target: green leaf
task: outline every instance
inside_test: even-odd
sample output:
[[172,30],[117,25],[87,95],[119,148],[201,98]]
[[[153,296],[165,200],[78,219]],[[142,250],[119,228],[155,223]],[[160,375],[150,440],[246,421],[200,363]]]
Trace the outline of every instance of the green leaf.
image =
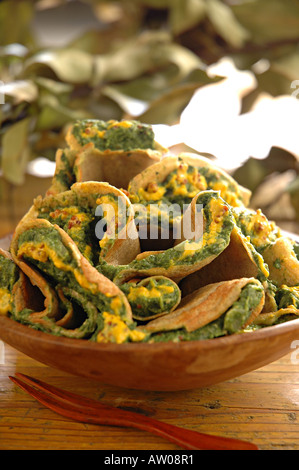
[[[136,0],[136,2],[146,7],[148,7],[158,9],[163,9],[168,8],[171,4],[173,0]],[[186,0],[188,1],[190,0]]]
[[258,89],[265,92],[270,94],[273,96],[277,96],[286,94],[290,95],[292,91],[291,87],[291,83],[290,79],[283,74],[276,72],[274,68],[270,67],[268,70],[261,74],[255,75],[258,83]]
[[21,185],[24,181],[24,177],[26,166],[30,153],[30,148],[28,139],[29,127],[31,122],[31,118],[25,118],[9,127],[3,136],[2,141],[2,168],[4,177],[10,182],[16,185]]
[[190,85],[186,87],[178,88],[171,90],[166,94],[162,96],[158,99],[152,102],[147,110],[142,114],[138,116],[138,119],[143,122],[153,124],[166,124],[171,125],[176,124],[183,110],[189,102],[193,96],[194,92],[198,87]]
[[171,125],[177,123],[183,110],[190,101],[195,91],[204,86],[218,81],[223,78],[217,76],[210,78],[202,69],[195,69],[188,76],[174,86],[168,87],[157,95],[155,99],[150,102],[147,110],[142,114],[138,116],[138,119],[142,121],[154,124],[167,124]]
[[236,48],[242,47],[245,42],[249,39],[249,33],[245,27],[238,21],[230,7],[219,0],[207,0],[206,3],[207,11],[207,15],[214,26],[219,35],[225,39],[230,45]]
[[32,102],[36,100],[38,95],[38,90],[36,86],[32,80],[15,80],[17,81],[12,81],[8,83],[0,84],[0,93],[6,97],[8,96],[12,98],[13,104],[17,104],[24,101],[28,102]]
[[173,0],[170,4],[169,20],[170,28],[174,35],[178,35],[194,27],[204,19],[206,15],[206,9],[205,0]]
[[137,39],[127,41],[120,47],[116,50],[106,55],[100,55],[95,57],[95,70],[93,84],[94,86],[104,81],[108,82],[128,80],[132,80],[148,72],[153,73],[153,70],[158,70],[171,63],[176,65],[185,73],[191,69],[202,64],[201,60],[193,53],[186,48],[177,44],[173,43],[169,34],[161,31],[152,31],[141,34]]
[[37,85],[55,95],[67,94],[71,92],[74,88],[73,84],[61,82],[44,77],[36,77],[34,80]]
[[66,124],[74,121],[78,119],[84,119],[93,117],[85,110],[79,109],[74,110],[62,105],[56,97],[51,95],[42,96],[39,103],[41,110],[37,116],[36,129],[39,130],[43,130],[58,129]]
[[276,60],[272,61],[271,65],[271,69],[276,72],[279,73],[291,81],[299,79],[299,61],[298,48],[292,53],[284,56]]
[[112,85],[107,86],[102,89],[102,93],[115,100],[124,111],[128,114],[146,122],[172,124],[178,120],[181,111],[189,102],[195,90],[205,85],[219,81],[223,78],[218,76],[212,77],[208,76],[206,72],[198,67],[191,70],[191,72],[182,75],[175,66],[170,66],[162,71],[152,75],[147,75],[122,84]]
[[288,193],[289,193],[291,202],[294,209],[296,211],[297,219],[299,219],[299,176],[297,176],[289,186],[287,189]]
[[265,168],[263,160],[259,160],[251,157],[241,166],[234,172],[233,176],[238,183],[254,192],[261,182],[262,182],[269,171]]
[[1,26],[0,31],[0,42],[1,46],[15,43],[19,43],[25,46],[30,45],[33,43],[30,26],[34,15],[34,2],[23,0],[25,1],[12,2],[7,0],[0,2],[0,22]]
[[237,19],[251,34],[251,41],[257,44],[261,44],[299,38],[299,2],[294,0],[246,0],[235,4],[231,5],[231,9]]
[[25,76],[45,76],[49,78],[47,72],[52,71],[57,76],[59,80],[72,84],[81,83],[86,83],[91,80],[93,72],[93,56],[83,51],[72,49],[60,49],[62,50],[48,51],[43,51],[36,54],[26,61],[24,67],[24,72]]

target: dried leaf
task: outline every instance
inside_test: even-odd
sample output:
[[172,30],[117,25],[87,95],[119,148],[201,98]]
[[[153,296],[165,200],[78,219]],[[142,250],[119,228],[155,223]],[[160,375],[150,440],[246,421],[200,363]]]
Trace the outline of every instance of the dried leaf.
[[35,101],[38,96],[38,90],[35,84],[32,80],[18,80],[7,83],[0,84],[0,94],[5,97],[10,96],[13,100],[13,104],[17,104],[23,101],[30,102]]
[[172,87],[169,87],[154,100],[150,104],[148,109],[137,118],[142,121],[154,124],[172,124],[178,122],[179,119],[183,110],[188,104],[196,90],[205,85],[221,80],[222,78],[217,76],[212,79],[202,70],[198,69],[189,74],[184,80]]
[[24,73],[26,76],[31,75],[43,75],[47,76],[45,69],[50,69],[57,76],[59,80],[73,84],[76,83],[86,83],[91,80],[93,72],[93,56],[80,50],[70,49],[60,49],[62,50],[48,51],[43,51],[33,56],[25,62],[24,69]]
[[251,41],[255,43],[260,44],[283,40],[292,39],[298,40],[299,22],[299,2],[292,0],[246,0],[231,5],[231,9],[237,19],[251,34]]
[[138,39],[130,40],[113,52],[105,55],[100,55],[95,57],[95,71],[92,83],[94,86],[104,81],[109,82],[117,81],[132,80],[147,72],[160,69],[171,63],[175,64],[182,73],[186,73],[195,67],[203,64],[198,57],[190,51],[183,47],[172,42],[169,34],[159,31],[157,32],[148,32],[141,35]]
[[279,73],[285,77],[291,82],[291,81],[299,79],[299,63],[298,48],[292,53],[284,56],[276,60],[272,61],[271,65],[271,69],[275,72]]
[[68,94],[75,88],[72,84],[68,83],[61,82],[44,77],[37,77],[33,80],[38,86],[46,90],[55,95]]
[[246,28],[237,20],[233,13],[232,9],[219,0],[210,0],[206,3],[207,11],[207,15],[214,26],[219,35],[223,37],[230,45],[236,48],[242,47],[246,40],[248,40],[250,35]]
[[30,148],[28,139],[29,127],[32,118],[26,118],[9,127],[2,138],[2,168],[4,177],[10,182],[16,185],[21,185],[24,181],[24,174],[26,166],[30,153]]
[[173,34],[178,35],[196,26],[206,15],[206,7],[205,0],[173,0],[170,4],[169,21],[170,27]]
[[27,45],[33,42],[30,25],[34,14],[34,4],[32,1],[12,2],[8,0],[0,2],[0,22],[1,26],[0,31],[0,43],[2,46],[16,43]]
[[48,95],[43,97],[40,101],[40,106],[41,110],[37,117],[36,130],[43,130],[58,129],[66,124],[74,121],[80,119],[91,118],[92,116],[85,110],[76,109],[76,110],[71,109],[66,106],[62,105],[56,97],[52,95]]
[[221,80],[223,77],[209,77],[203,69],[196,68],[180,80],[174,80],[180,76],[177,71],[172,68],[168,68],[163,71],[152,76],[150,75],[118,85],[111,85],[103,88],[102,93],[114,99],[127,114],[145,122],[160,124],[172,124],[179,119],[181,111],[188,103],[196,90],[205,85]]

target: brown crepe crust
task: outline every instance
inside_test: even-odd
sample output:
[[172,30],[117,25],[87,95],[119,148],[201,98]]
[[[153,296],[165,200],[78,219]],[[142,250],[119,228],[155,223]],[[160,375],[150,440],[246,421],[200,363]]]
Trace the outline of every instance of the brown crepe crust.
[[258,268],[248,247],[244,241],[244,237],[240,233],[239,229],[236,227],[232,229],[230,242],[226,249],[221,253],[213,261],[202,268],[183,279],[180,284],[183,296],[187,295],[196,290],[208,284],[242,278],[246,278],[257,277],[258,273]]
[[74,172],[76,177],[76,181],[81,182],[93,180],[108,182],[112,185],[118,188],[127,188],[130,180],[150,166],[160,161],[163,155],[168,151],[157,144],[157,150],[145,149],[138,149],[129,151],[115,150],[109,150],[101,151],[95,148],[91,142],[80,149],[78,151],[74,164]]
[[[122,271],[114,278],[114,282],[118,285],[120,285],[130,279],[140,276],[146,277],[153,276],[164,276],[169,278],[178,283],[185,277],[194,272],[202,268],[213,261],[217,255],[211,255],[198,263],[193,265],[177,265],[171,266],[167,268],[161,267],[154,267],[146,269],[139,269],[127,268]],[[146,257],[160,252],[146,252],[141,254],[141,257],[137,257],[139,260]]]
[[10,260],[12,260],[12,256],[11,255],[9,251],[8,253],[8,251],[1,248],[0,249],[0,255],[1,255],[6,258]]
[[17,264],[21,270],[20,272],[20,276],[13,289],[14,305],[14,316],[17,317],[25,309],[29,309],[33,311],[28,317],[33,323],[38,321],[42,318],[46,316],[51,319],[55,320],[60,316],[58,299],[55,291],[45,280],[42,276],[33,269],[21,261]]
[[[120,284],[133,277],[159,275],[167,277],[178,283],[185,277],[202,269],[207,265],[209,265],[213,260],[219,256],[219,254],[212,253],[211,255],[193,264],[186,264],[174,265],[166,268],[162,267],[155,267],[144,269],[133,269],[129,267],[120,272],[113,281]],[[188,214],[190,210],[191,224],[191,229],[194,230],[194,224],[197,200],[201,193],[199,192],[192,200],[187,210]],[[159,250],[155,251],[151,251],[140,253],[136,258],[137,261],[144,259],[152,255],[156,255],[163,252],[163,250]],[[216,216],[218,217],[225,217],[228,207],[224,200],[219,197],[219,200],[222,204],[222,212]],[[175,243],[173,249],[183,250],[182,246],[179,244],[185,241],[185,237]],[[204,220],[199,235],[204,234],[206,230],[206,224]],[[226,247],[230,243],[230,239],[228,238]],[[185,214],[181,220],[184,221]],[[223,250],[227,248],[223,246]],[[189,240],[192,241],[192,236]]]
[[[183,298],[179,308],[173,312],[150,322],[143,327],[147,332],[152,333],[162,331],[166,331],[184,328],[189,332],[193,331],[204,326],[217,319],[230,308],[233,303],[239,298],[242,288],[249,283],[261,284],[256,278],[241,278],[207,285],[203,287]],[[243,328],[252,323],[262,310],[264,301],[264,296],[258,307],[254,309],[250,317],[243,326]]]

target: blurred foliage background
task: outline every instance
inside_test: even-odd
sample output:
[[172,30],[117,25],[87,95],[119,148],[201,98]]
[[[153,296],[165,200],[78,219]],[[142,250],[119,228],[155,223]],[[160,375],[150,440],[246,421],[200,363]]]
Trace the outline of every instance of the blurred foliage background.
[[[255,78],[254,87],[242,95],[241,114],[248,114],[260,96],[291,96],[298,103],[297,86],[299,89],[299,0],[134,0],[110,1],[90,0],[72,1],[62,0],[16,1],[3,0],[0,4],[0,172],[0,237],[11,231],[37,194],[43,194],[49,185],[54,166],[56,148],[63,147],[66,127],[72,121],[83,118],[112,119],[132,118],[151,124],[175,125],[180,122],[181,113],[198,90],[224,80],[223,76],[209,73],[211,66],[225,58],[231,60],[239,71],[249,71]],[[299,233],[299,201],[298,152],[274,145],[264,159],[251,155],[230,171],[237,180],[253,191],[253,202],[284,228]],[[174,145],[174,150],[198,150],[183,143]]]

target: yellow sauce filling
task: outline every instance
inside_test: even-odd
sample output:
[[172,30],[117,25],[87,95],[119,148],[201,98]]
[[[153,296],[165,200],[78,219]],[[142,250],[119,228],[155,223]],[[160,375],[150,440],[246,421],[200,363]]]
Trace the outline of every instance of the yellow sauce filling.
[[166,188],[162,186],[159,186],[155,183],[149,183],[149,184],[146,189],[140,188],[138,192],[139,196],[141,200],[150,201],[157,201],[162,199],[166,191]]
[[86,214],[79,210],[79,208],[77,207],[71,206],[73,207],[67,207],[55,209],[55,210],[49,213],[49,216],[54,219],[60,217],[63,221],[71,215],[75,215],[76,217],[80,216],[79,217],[87,216]]
[[130,128],[132,126],[132,122],[126,120],[122,121],[109,120],[107,129],[114,128],[112,127],[117,127]]
[[236,189],[234,193],[228,189],[228,182],[226,182],[222,180],[212,184],[212,189],[220,192],[221,197],[230,205],[234,207],[236,207],[242,205],[242,204],[239,199],[239,193]]
[[[173,195],[178,196],[187,196],[191,198],[195,197],[198,192],[205,190],[209,187],[204,176],[199,173],[197,168],[193,168],[192,172],[188,172],[189,165],[183,162],[172,176],[165,186],[168,189],[172,189]],[[191,188],[188,189],[187,184],[191,184]]]
[[5,315],[11,311],[11,304],[12,298],[11,294],[8,289],[4,288],[0,288],[0,315]]
[[107,230],[102,238],[99,243],[101,249],[105,248],[110,240],[117,238],[117,234],[119,229],[119,211],[118,202],[115,198],[108,195],[103,195],[98,198],[96,202],[99,205],[103,205],[103,218],[105,218],[107,223]]
[[194,167],[191,172],[188,172],[189,166],[187,163],[181,163],[177,169],[170,177],[169,181],[160,184],[153,182],[148,183],[147,188],[140,188],[138,191],[138,196],[134,195],[130,195],[132,202],[135,203],[140,200],[151,201],[160,201],[168,190],[172,191],[172,196],[177,196],[193,198],[198,192],[210,189],[220,192],[220,196],[229,204],[234,207],[241,206],[243,205],[240,199],[240,192],[237,187],[233,191],[229,189],[229,182],[221,179],[218,181],[208,183],[204,175],[200,174],[200,169]]
[[[81,137],[85,139],[88,139],[96,137],[97,137],[101,139],[105,138],[106,130],[100,130],[95,126],[86,127],[86,128],[80,132]],[[117,122],[119,121],[110,120],[108,123],[107,130],[112,128],[115,127],[119,127],[128,128],[132,126],[132,123],[129,121],[123,121]]]
[[202,238],[198,242],[194,241],[188,241],[184,246],[184,250],[182,254],[181,259],[183,259],[188,256],[191,256],[196,251],[201,250],[205,246],[215,243],[217,239],[217,235],[220,233],[224,215],[228,212],[228,208],[221,200],[217,199],[211,199],[210,204],[210,209],[213,215],[213,219],[210,224],[209,229],[204,232]]
[[85,139],[89,139],[94,137],[96,136],[99,138],[103,138],[105,135],[106,130],[99,130],[95,127],[88,127],[88,128],[80,132],[81,137]]
[[130,287],[130,290],[128,295],[127,295],[129,302],[133,302],[137,300],[141,297],[149,299],[163,296],[165,294],[170,294],[174,292],[174,286],[160,285],[158,288],[156,287],[149,288],[144,286],[135,286]]
[[52,249],[45,243],[41,243],[37,244],[32,242],[26,242],[21,245],[18,252],[18,256],[26,255],[35,260],[45,263],[50,259],[53,263],[55,267],[61,270],[71,272],[74,274],[75,278],[81,287],[89,290],[93,293],[97,293],[97,285],[94,283],[90,283],[82,273],[79,268],[75,268],[65,263],[58,257],[56,252]]
[[142,341],[146,335],[142,331],[138,330],[133,330],[129,329],[125,322],[121,320],[117,315],[111,314],[107,312],[103,312],[104,326],[102,330],[98,333],[97,338],[97,343],[115,343],[120,344],[126,342],[130,340],[135,342]]
[[256,247],[262,246],[267,243],[270,237],[275,233],[276,237],[280,237],[280,232],[276,226],[275,222],[269,221],[265,216],[259,208],[255,213],[250,214],[249,217],[242,218],[242,223],[246,224],[246,230],[250,233],[250,237],[252,244]]

